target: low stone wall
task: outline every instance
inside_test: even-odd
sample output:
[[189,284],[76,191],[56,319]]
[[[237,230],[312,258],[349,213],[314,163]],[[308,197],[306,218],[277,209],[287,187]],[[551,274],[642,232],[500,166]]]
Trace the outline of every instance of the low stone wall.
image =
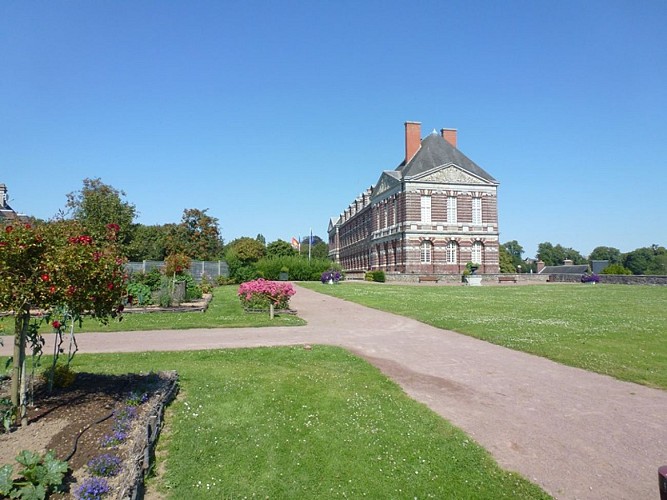
[[[667,276],[649,275],[610,275],[600,274],[600,283],[605,284],[647,285],[652,285],[667,286]],[[574,283],[581,283],[581,275],[551,274],[553,275],[549,275],[549,282]]]

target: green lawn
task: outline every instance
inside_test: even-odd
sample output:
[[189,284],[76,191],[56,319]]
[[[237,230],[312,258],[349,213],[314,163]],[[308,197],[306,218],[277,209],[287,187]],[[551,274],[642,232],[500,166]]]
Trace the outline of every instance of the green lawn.
[[[124,314],[122,321],[111,320],[108,325],[104,325],[95,320],[89,319],[85,320],[81,329],[76,328],[76,332],[153,330],[234,327],[293,326],[304,326],[305,321],[294,315],[286,314],[276,315],[272,321],[268,314],[250,313],[245,313],[237,296],[238,285],[215,287],[213,298],[206,312],[198,312],[176,313],[168,312],[158,313]],[[13,319],[8,317],[0,321],[0,334],[9,335],[13,334]],[[52,333],[52,328],[47,325],[42,325],[41,333]]]
[[489,454],[460,431],[421,404],[414,401],[371,365],[339,348],[316,346],[311,350],[293,347],[111,355],[78,355],[73,366],[78,371],[106,371],[116,373],[176,369],[180,376],[181,392],[167,414],[168,426],[159,443],[157,456],[165,456],[164,473],[150,484],[172,499],[249,498],[513,498],[550,498],[541,490],[516,474],[501,470]]
[[497,344],[549,358],[561,363],[586,369],[636,383],[667,389],[667,287],[608,285],[555,285],[472,287],[456,286],[418,286],[347,282],[336,286],[307,283],[299,284],[305,287],[379,309],[407,316],[440,328],[453,330]]

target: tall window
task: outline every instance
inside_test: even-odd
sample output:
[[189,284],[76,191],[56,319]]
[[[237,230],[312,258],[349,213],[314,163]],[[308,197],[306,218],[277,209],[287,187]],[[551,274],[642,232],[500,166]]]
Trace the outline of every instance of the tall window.
[[449,241],[447,247],[447,263],[452,264],[456,264],[458,261],[458,244],[454,241]]
[[421,222],[426,223],[431,223],[431,196],[427,195],[421,195]]
[[472,200],[472,225],[482,225],[482,199],[479,197],[474,197]]
[[457,223],[457,198],[454,196],[449,196],[447,199],[447,223]]
[[423,240],[420,246],[420,259],[421,263],[432,263],[432,251],[433,245],[431,241]]
[[472,263],[477,264],[482,264],[482,260],[483,248],[482,242],[477,241],[473,243],[472,248],[471,259]]

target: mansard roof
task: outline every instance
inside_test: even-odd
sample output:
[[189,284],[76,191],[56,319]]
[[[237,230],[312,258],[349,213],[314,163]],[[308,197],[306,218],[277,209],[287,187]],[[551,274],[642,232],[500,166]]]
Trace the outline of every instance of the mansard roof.
[[434,131],[421,141],[421,146],[414,156],[407,162],[403,161],[395,170],[400,173],[403,178],[413,177],[441,166],[453,164],[474,175],[492,183],[499,183],[490,174],[476,164]]

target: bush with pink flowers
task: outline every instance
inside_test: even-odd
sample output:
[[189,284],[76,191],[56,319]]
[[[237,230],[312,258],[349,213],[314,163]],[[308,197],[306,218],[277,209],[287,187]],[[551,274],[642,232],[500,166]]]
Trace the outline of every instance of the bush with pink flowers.
[[238,295],[244,308],[247,309],[269,309],[270,304],[273,303],[276,309],[289,309],[289,300],[296,292],[290,283],[283,282],[269,281],[261,278],[256,280],[243,283],[239,286]]

